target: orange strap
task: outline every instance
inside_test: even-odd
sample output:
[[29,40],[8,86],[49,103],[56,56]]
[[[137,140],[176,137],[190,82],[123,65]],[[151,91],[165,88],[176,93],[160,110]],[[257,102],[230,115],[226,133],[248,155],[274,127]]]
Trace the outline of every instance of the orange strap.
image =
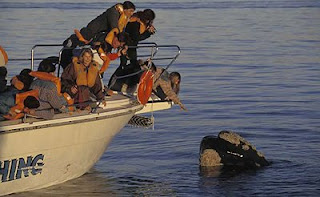
[[137,98],[140,103],[144,105],[148,102],[149,97],[151,96],[153,84],[153,73],[149,70],[143,73],[140,79],[140,81],[138,85],[138,89]]
[[70,111],[75,111],[75,110],[74,106],[72,106],[74,103],[74,98],[73,100],[69,94],[65,92],[64,94],[63,92],[63,96],[67,102],[69,111],[72,112]]
[[10,115],[11,114],[3,115],[3,117],[9,120],[16,120],[21,118],[24,117],[24,113],[19,113],[14,116]]
[[78,29],[74,29],[74,32],[77,37],[79,40],[80,41],[84,43],[85,44],[91,43],[89,42],[92,40],[89,41],[84,38]]

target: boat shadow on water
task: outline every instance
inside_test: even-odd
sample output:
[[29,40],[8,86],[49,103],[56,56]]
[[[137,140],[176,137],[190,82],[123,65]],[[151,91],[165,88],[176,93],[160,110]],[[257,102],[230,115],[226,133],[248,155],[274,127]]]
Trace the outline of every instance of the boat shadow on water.
[[51,197],[58,196],[88,196],[88,194],[94,194],[94,196],[106,196],[106,194],[113,196],[119,196],[119,191],[111,186],[115,185],[114,180],[106,177],[99,176],[99,174],[96,170],[92,169],[89,172],[79,178],[68,181],[62,184],[52,186],[47,188],[31,191],[13,194],[9,196],[15,197],[26,196],[35,196],[33,197],[42,196],[53,196]]

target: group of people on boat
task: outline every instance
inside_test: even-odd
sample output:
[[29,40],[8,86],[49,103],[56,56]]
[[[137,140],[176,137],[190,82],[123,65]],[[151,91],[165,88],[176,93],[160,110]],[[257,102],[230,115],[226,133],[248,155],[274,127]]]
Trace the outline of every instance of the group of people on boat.
[[[46,119],[52,119],[55,113],[60,112],[64,113],[73,111],[77,109],[84,110],[91,110],[90,100],[100,101],[105,104],[104,98],[107,95],[111,96],[113,91],[119,91],[131,94],[137,90],[137,86],[144,71],[152,72],[152,92],[162,100],[171,100],[185,111],[186,109],[178,97],[181,79],[181,75],[177,72],[170,73],[165,69],[155,66],[153,62],[149,59],[145,61],[137,59],[137,46],[139,42],[148,38],[156,32],[153,23],[155,16],[154,10],[148,9],[135,12],[136,8],[134,4],[128,0],[123,3],[119,3],[111,7],[94,19],[85,27],[79,30],[75,29],[73,34],[63,42],[64,48],[61,55],[61,60],[56,57],[49,57],[41,61],[36,72],[29,69],[23,69],[19,75],[13,77],[8,86],[6,81],[7,71],[5,65],[0,65],[0,120],[7,120],[18,119],[24,116],[25,113],[38,117]],[[109,66],[110,62],[120,57],[120,65],[111,77],[108,86],[103,85],[102,76]],[[61,65],[63,69],[61,78],[57,77],[55,74],[57,64]]]

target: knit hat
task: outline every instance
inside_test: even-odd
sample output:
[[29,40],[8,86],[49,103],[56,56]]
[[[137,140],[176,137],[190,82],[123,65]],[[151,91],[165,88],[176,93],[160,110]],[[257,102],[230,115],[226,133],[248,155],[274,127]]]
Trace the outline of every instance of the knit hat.
[[49,57],[45,59],[40,62],[38,69],[38,71],[50,73],[51,72],[55,72],[56,67],[54,66],[58,63],[59,59],[58,57]]

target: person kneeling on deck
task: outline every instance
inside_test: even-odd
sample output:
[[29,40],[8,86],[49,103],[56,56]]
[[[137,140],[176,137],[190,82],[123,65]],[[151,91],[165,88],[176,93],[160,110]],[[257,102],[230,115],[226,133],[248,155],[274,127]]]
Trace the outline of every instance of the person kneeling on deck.
[[74,104],[79,104],[79,108],[82,109],[88,108],[91,95],[94,95],[96,100],[104,100],[104,95],[102,90],[102,86],[99,74],[99,68],[97,64],[93,59],[93,54],[91,48],[83,48],[81,52],[79,57],[74,57],[72,63],[67,66],[64,70],[61,77],[62,88],[62,92],[67,92],[74,100]]
[[169,74],[165,69],[158,67],[155,66],[153,62],[146,61],[140,65],[146,69],[147,69],[151,63],[151,69],[154,74],[153,81],[153,93],[157,96],[162,100],[172,100],[174,103],[179,105],[181,109],[186,111],[187,110],[180,100],[178,96],[179,91],[180,89],[181,75],[177,72],[172,72]]
[[55,68],[56,70],[55,63],[53,59],[48,58],[41,61],[38,68],[38,71],[33,71],[28,74],[32,76],[37,77],[37,79],[33,81],[30,87],[31,89],[39,91],[39,95],[40,105],[33,113],[30,114],[45,119],[52,119],[55,113],[55,110],[59,112],[68,112],[68,108],[66,106],[67,102],[60,92],[61,88],[61,84],[59,78],[55,76]]
[[15,76],[11,79],[11,86],[7,86],[6,90],[0,94],[0,120],[15,120],[23,117],[25,113],[29,113],[30,109],[35,109],[40,105],[37,99],[38,95],[38,91],[29,90],[30,85],[33,79],[33,77],[25,75],[32,70],[29,69],[23,69],[19,75]]

